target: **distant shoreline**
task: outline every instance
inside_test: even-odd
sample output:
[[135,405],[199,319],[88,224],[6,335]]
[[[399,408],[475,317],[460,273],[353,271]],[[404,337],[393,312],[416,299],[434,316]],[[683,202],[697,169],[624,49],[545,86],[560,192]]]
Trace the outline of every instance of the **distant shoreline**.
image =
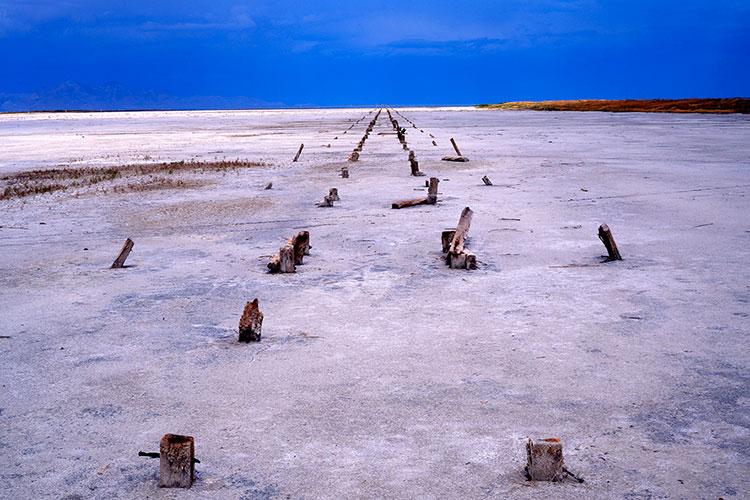
[[560,100],[538,101],[519,101],[477,105],[477,108],[484,109],[515,110],[563,111],[633,112],[668,113],[711,113],[722,114],[739,113],[746,114],[750,113],[750,98],[690,98],[688,99],[656,99],[634,100]]

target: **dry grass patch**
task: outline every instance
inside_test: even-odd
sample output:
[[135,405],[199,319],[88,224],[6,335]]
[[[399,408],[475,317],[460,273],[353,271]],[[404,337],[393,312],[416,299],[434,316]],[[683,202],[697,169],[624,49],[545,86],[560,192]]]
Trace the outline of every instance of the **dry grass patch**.
[[568,100],[507,102],[498,104],[484,104],[477,107],[487,109],[522,110],[557,111],[593,111],[616,112],[657,112],[680,113],[750,113],[750,98],[714,98],[712,99],[662,99],[640,100]]
[[84,189],[103,183],[113,183],[112,192],[121,192],[200,187],[207,182],[193,179],[176,179],[168,177],[177,174],[200,174],[210,172],[222,172],[267,166],[267,163],[236,160],[204,162],[192,161],[169,162],[149,164],[137,164],[107,167],[68,167],[39,170],[23,171],[0,178],[0,200],[16,198],[72,189]]

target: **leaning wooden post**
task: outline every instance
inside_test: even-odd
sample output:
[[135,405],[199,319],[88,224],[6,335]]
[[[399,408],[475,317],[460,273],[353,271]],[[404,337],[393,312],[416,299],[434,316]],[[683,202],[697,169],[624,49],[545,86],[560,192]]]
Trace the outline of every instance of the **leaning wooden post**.
[[489,178],[489,177],[485,175],[485,176],[482,177],[482,182],[483,180],[484,185],[488,186],[492,186],[493,184]]
[[304,147],[304,144],[301,144],[294,158],[293,162],[297,162],[301,154]]
[[134,242],[129,238],[127,238],[118,256],[115,260],[111,266],[112,269],[119,268],[123,268],[126,260],[134,245]]
[[239,342],[256,342],[261,340],[261,334],[263,318],[263,314],[259,308],[258,299],[256,298],[251,302],[247,302],[244,308],[239,325]]
[[622,258],[620,254],[617,246],[608,225],[602,223],[598,230],[598,236],[605,246],[608,252],[608,256],[607,261],[622,260]]
[[460,151],[454,139],[450,137],[450,141],[452,145],[458,156],[463,156]]
[[438,189],[439,179],[435,177],[431,177],[429,180],[428,193],[428,201],[427,199],[428,204],[436,204],[437,202]]
[[194,438],[191,436],[186,436],[171,434],[166,434],[161,438],[160,445],[160,473],[159,486],[170,488],[174,487],[185,488],[190,488],[194,479]]
[[538,441],[528,440],[526,444],[527,458],[526,472],[530,480],[543,481],[562,481],[564,478],[564,467],[562,443],[559,438],[549,438]]

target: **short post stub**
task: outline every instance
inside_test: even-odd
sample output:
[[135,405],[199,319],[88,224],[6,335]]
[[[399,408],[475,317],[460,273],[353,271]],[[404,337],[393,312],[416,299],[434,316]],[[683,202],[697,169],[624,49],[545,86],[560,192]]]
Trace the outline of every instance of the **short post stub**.
[[559,438],[547,438],[541,440],[535,441],[529,438],[526,444],[527,458],[526,472],[530,480],[541,481],[562,481],[564,477],[563,445]]
[[160,445],[160,473],[159,486],[169,488],[177,487],[180,488],[190,488],[194,479],[194,438],[191,436],[186,436],[171,434],[166,434],[161,438]]
[[263,314],[259,308],[258,298],[256,298],[251,302],[247,302],[244,308],[239,325],[239,342],[257,342],[261,340]]
[[111,266],[112,269],[123,268],[126,260],[134,245],[134,242],[129,238],[127,238],[119,254]]

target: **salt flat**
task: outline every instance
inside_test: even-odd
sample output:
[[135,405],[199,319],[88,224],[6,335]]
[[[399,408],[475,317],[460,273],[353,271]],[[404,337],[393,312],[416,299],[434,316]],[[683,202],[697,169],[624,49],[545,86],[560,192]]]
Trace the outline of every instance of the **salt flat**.
[[[417,108],[398,110],[425,131],[408,127],[407,139],[426,174],[441,178],[439,204],[391,211],[391,201],[424,195],[424,178],[409,177],[409,164],[383,112],[348,180],[337,176],[368,121],[342,132],[370,110],[159,112],[0,115],[0,177],[24,170],[188,160],[244,159],[266,163],[258,168],[188,174],[203,181],[202,187],[118,193],[107,184],[0,201],[0,330],[0,417],[0,496],[4,498],[664,498],[750,497],[750,266],[750,119],[744,116],[515,112]],[[139,450],[156,451],[162,433],[190,434],[196,437],[197,479],[191,490],[159,490],[158,461],[136,457]],[[562,437],[567,467],[585,478],[585,483],[531,483],[523,475],[525,437]],[[441,262],[440,231],[455,225],[465,205],[475,212],[468,245],[481,263],[477,271],[450,270]],[[295,274],[268,275],[264,264],[285,239],[303,228],[311,232],[312,253]],[[236,329],[244,303],[258,296],[265,318],[260,344],[237,344]],[[604,249],[595,233],[601,222],[610,226],[625,260],[602,264]],[[136,242],[125,270],[107,269],[127,236]],[[440,162],[452,150],[448,138],[454,137],[470,163]],[[334,186],[342,198],[334,209],[314,206]],[[300,142],[306,144],[299,162],[291,163]],[[496,186],[482,186],[481,176],[488,175]]]

